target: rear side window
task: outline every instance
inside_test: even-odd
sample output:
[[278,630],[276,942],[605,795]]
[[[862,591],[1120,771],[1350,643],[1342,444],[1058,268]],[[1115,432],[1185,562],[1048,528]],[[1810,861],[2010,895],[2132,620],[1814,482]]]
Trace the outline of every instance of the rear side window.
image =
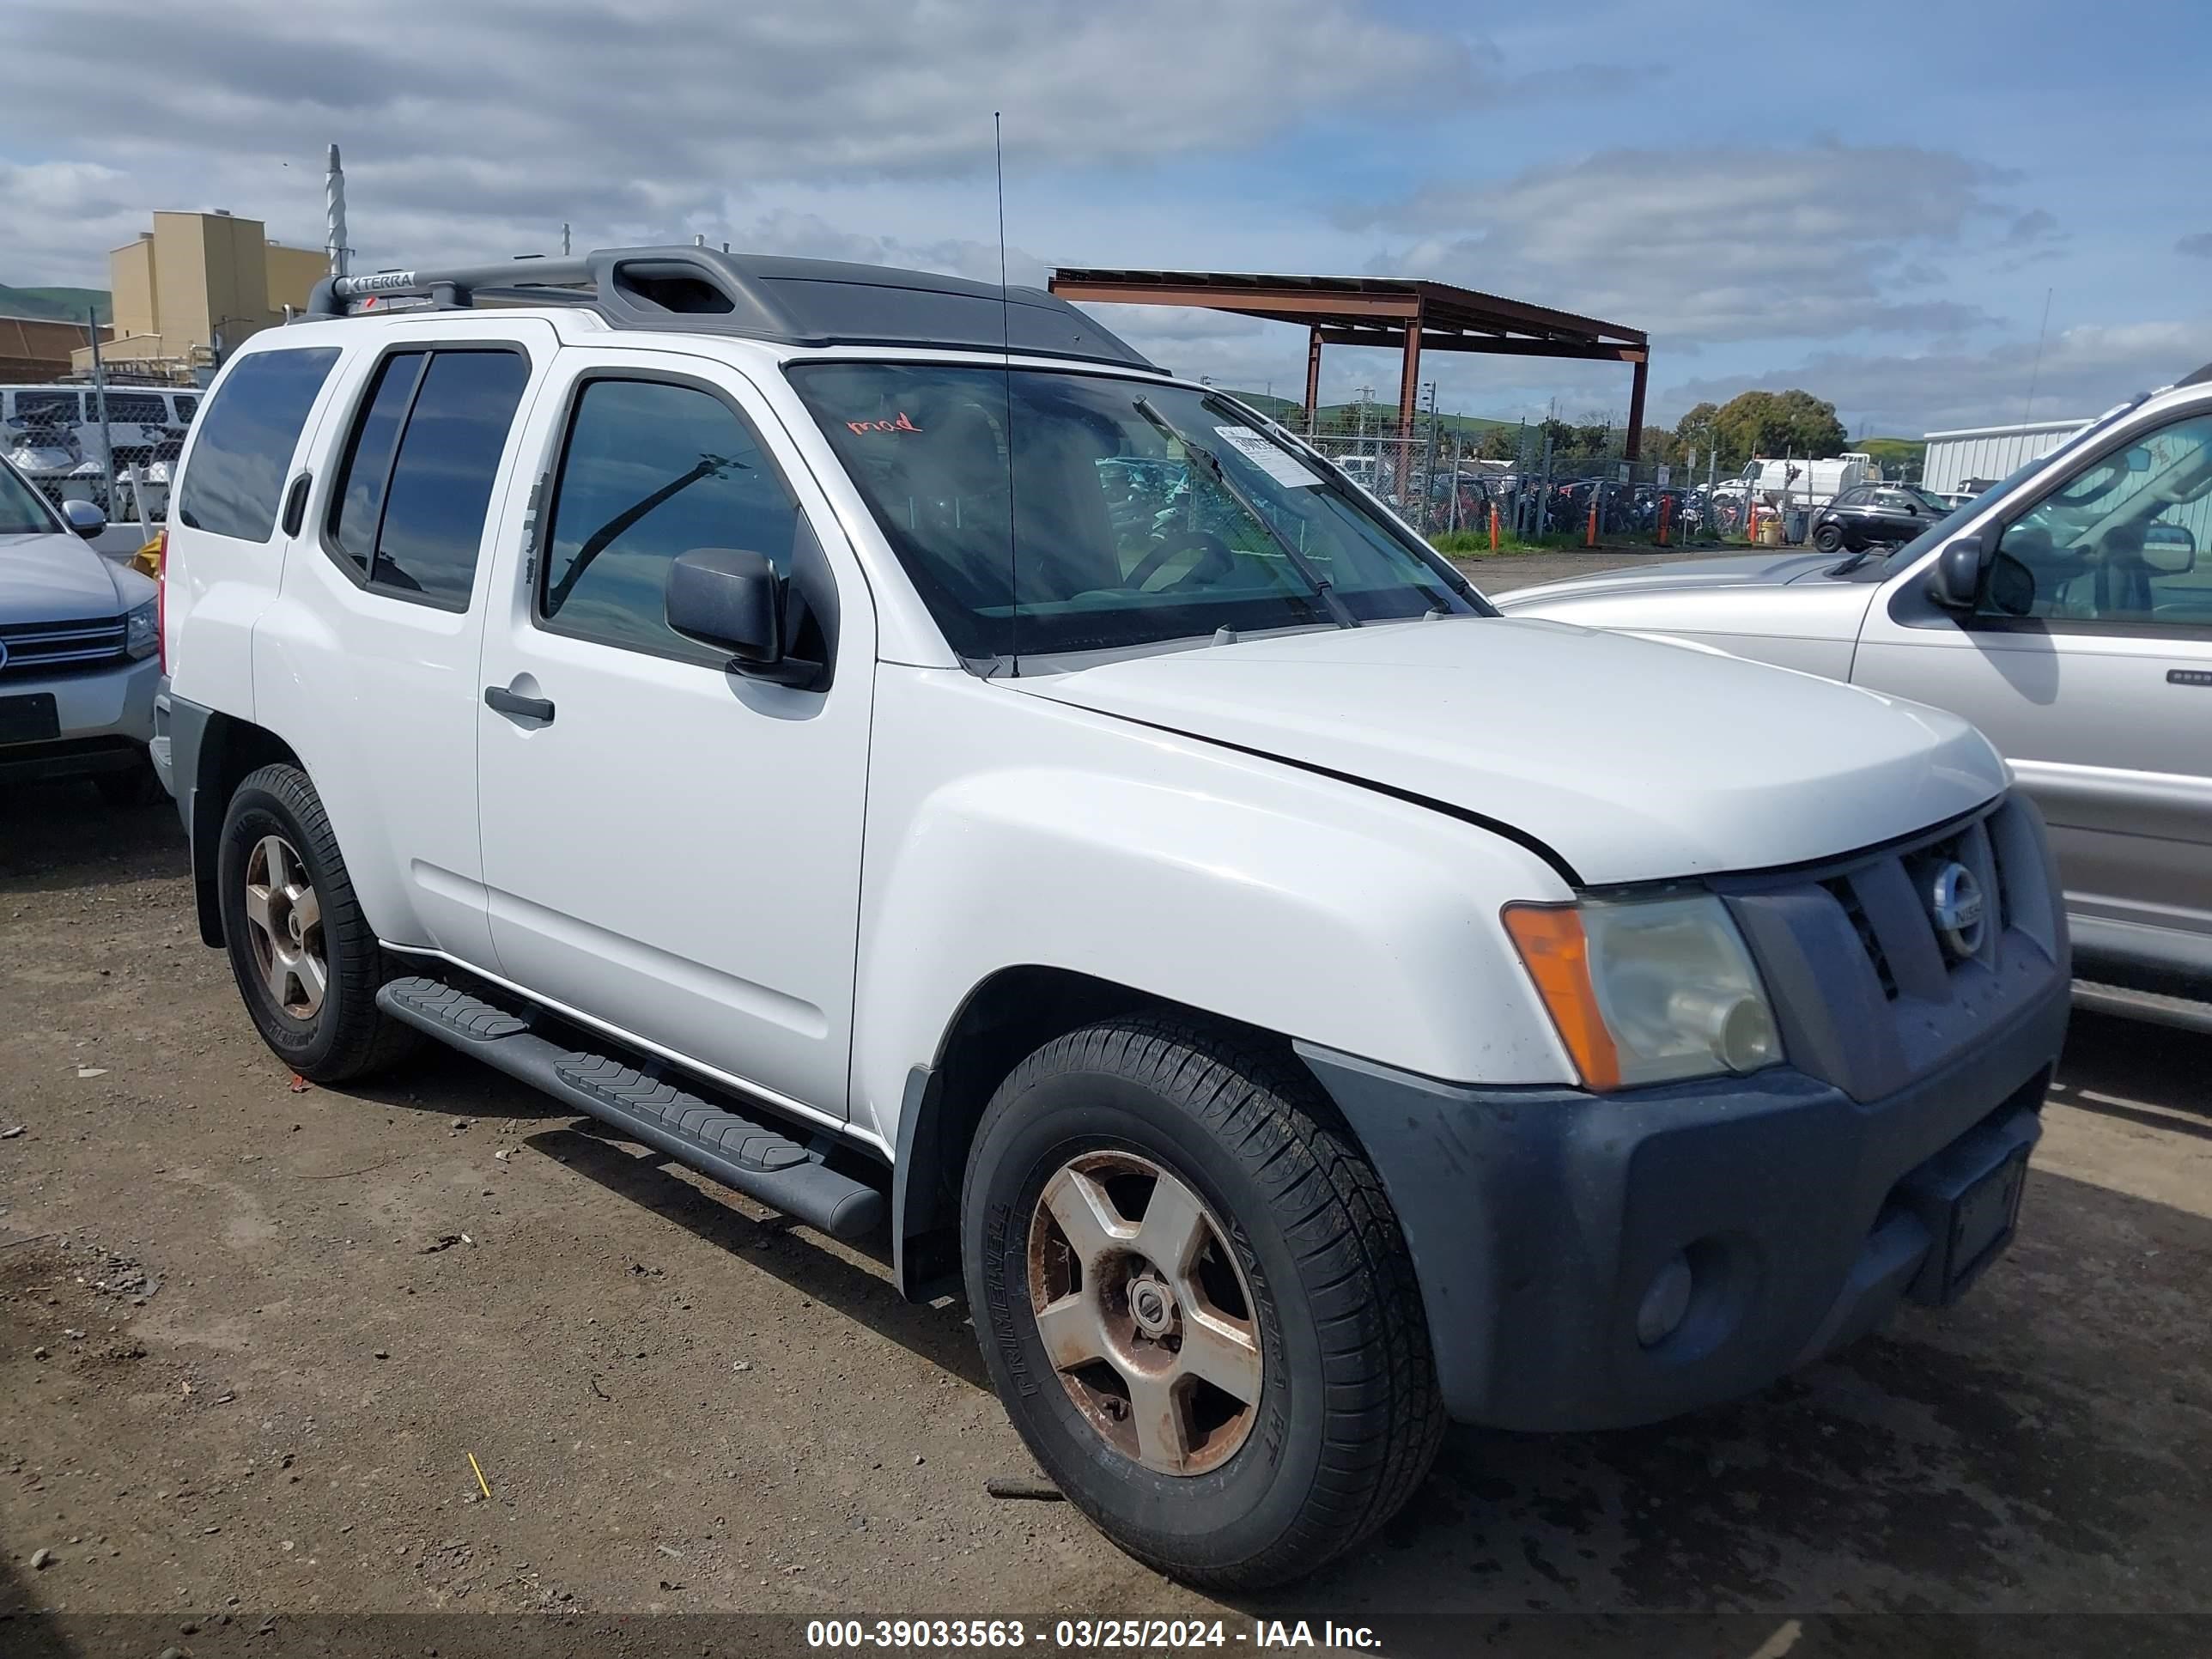
[[333,550],[347,559],[365,580],[373,556],[399,436],[427,359],[427,353],[406,352],[390,356],[379,365],[337,483],[329,541]]
[[234,364],[201,422],[180,493],[177,516],[185,527],[251,542],[265,543],[273,531],[287,471],[305,420],[338,353],[335,346],[268,350],[253,354]]
[[[159,394],[123,393],[110,392],[106,396],[106,413],[110,423],[167,424],[169,417],[167,406]],[[100,400],[95,394],[89,401],[88,411],[94,420],[99,416]]]
[[530,371],[528,360],[518,352],[495,349],[398,353],[380,363],[357,421],[335,495],[328,544],[371,587],[453,610],[466,609],[500,460]]
[[724,400],[696,387],[665,382],[605,379],[586,382],[575,404],[555,494],[539,615],[555,630],[660,655],[718,662],[724,659],[669,630],[664,617],[668,565],[679,555],[694,548],[722,547],[758,551],[787,575],[804,523],[794,499],[746,422]]

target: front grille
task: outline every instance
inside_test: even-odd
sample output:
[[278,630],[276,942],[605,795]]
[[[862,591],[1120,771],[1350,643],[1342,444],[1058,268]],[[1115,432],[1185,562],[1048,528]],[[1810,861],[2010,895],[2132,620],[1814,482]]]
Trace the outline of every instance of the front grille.
[[[2033,806],[2007,796],[1971,816],[1887,845],[1813,866],[1717,879],[1768,983],[1790,1063],[1861,1101],[1881,1099],[1962,1053],[1995,1024],[2064,982],[2064,924],[2045,839]],[[1982,896],[1981,935],[1948,945],[1935,914],[1938,879],[1953,862],[1964,867]]]
[[71,622],[0,624],[0,647],[4,647],[5,659],[0,662],[0,680],[50,677],[95,672],[125,661],[125,622],[120,617]]
[[1847,878],[1835,878],[1820,883],[1843,909],[1879,979],[1886,1000],[1894,1001],[1899,994],[1898,985],[1881,943],[1864,909]]

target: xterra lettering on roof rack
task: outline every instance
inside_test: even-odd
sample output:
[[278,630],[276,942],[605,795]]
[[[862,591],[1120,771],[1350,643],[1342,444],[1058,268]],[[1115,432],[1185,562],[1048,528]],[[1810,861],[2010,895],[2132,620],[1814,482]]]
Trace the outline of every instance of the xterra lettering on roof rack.
[[1066,301],[1034,288],[1006,289],[932,273],[857,264],[726,252],[693,246],[598,250],[580,257],[327,278],[316,286],[304,315],[308,319],[344,316],[386,296],[420,296],[441,309],[490,304],[588,306],[613,327],[736,335],[804,348],[855,344],[985,349],[1085,360],[1147,369],[1157,367]]

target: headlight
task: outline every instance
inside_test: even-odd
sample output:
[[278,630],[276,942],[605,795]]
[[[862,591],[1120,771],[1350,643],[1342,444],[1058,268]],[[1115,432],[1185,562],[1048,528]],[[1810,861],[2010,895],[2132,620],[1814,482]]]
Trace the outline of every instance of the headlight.
[[1700,895],[1639,901],[1590,901],[1577,906],[1508,905],[1503,919],[1586,1085],[1601,1091],[1729,1072],[1748,1073],[1781,1060],[1781,1043],[1756,969],[1725,907],[1716,896]]
[[127,654],[133,659],[141,659],[154,653],[160,644],[156,601],[149,600],[127,613],[125,619],[126,632],[125,645]]

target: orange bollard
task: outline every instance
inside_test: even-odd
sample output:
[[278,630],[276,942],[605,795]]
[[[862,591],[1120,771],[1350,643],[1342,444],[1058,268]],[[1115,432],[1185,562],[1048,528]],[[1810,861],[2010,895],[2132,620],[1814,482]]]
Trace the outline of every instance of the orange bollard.
[[1497,503],[1493,501],[1489,503],[1489,536],[1490,550],[1493,554],[1499,550],[1499,520]]
[[1672,504],[1672,497],[1662,495],[1658,507],[1657,536],[1657,544],[1663,547],[1669,545],[1669,523]]
[[1586,528],[1585,548],[1595,548],[1596,544],[1598,524],[1597,493],[1593,489]]

